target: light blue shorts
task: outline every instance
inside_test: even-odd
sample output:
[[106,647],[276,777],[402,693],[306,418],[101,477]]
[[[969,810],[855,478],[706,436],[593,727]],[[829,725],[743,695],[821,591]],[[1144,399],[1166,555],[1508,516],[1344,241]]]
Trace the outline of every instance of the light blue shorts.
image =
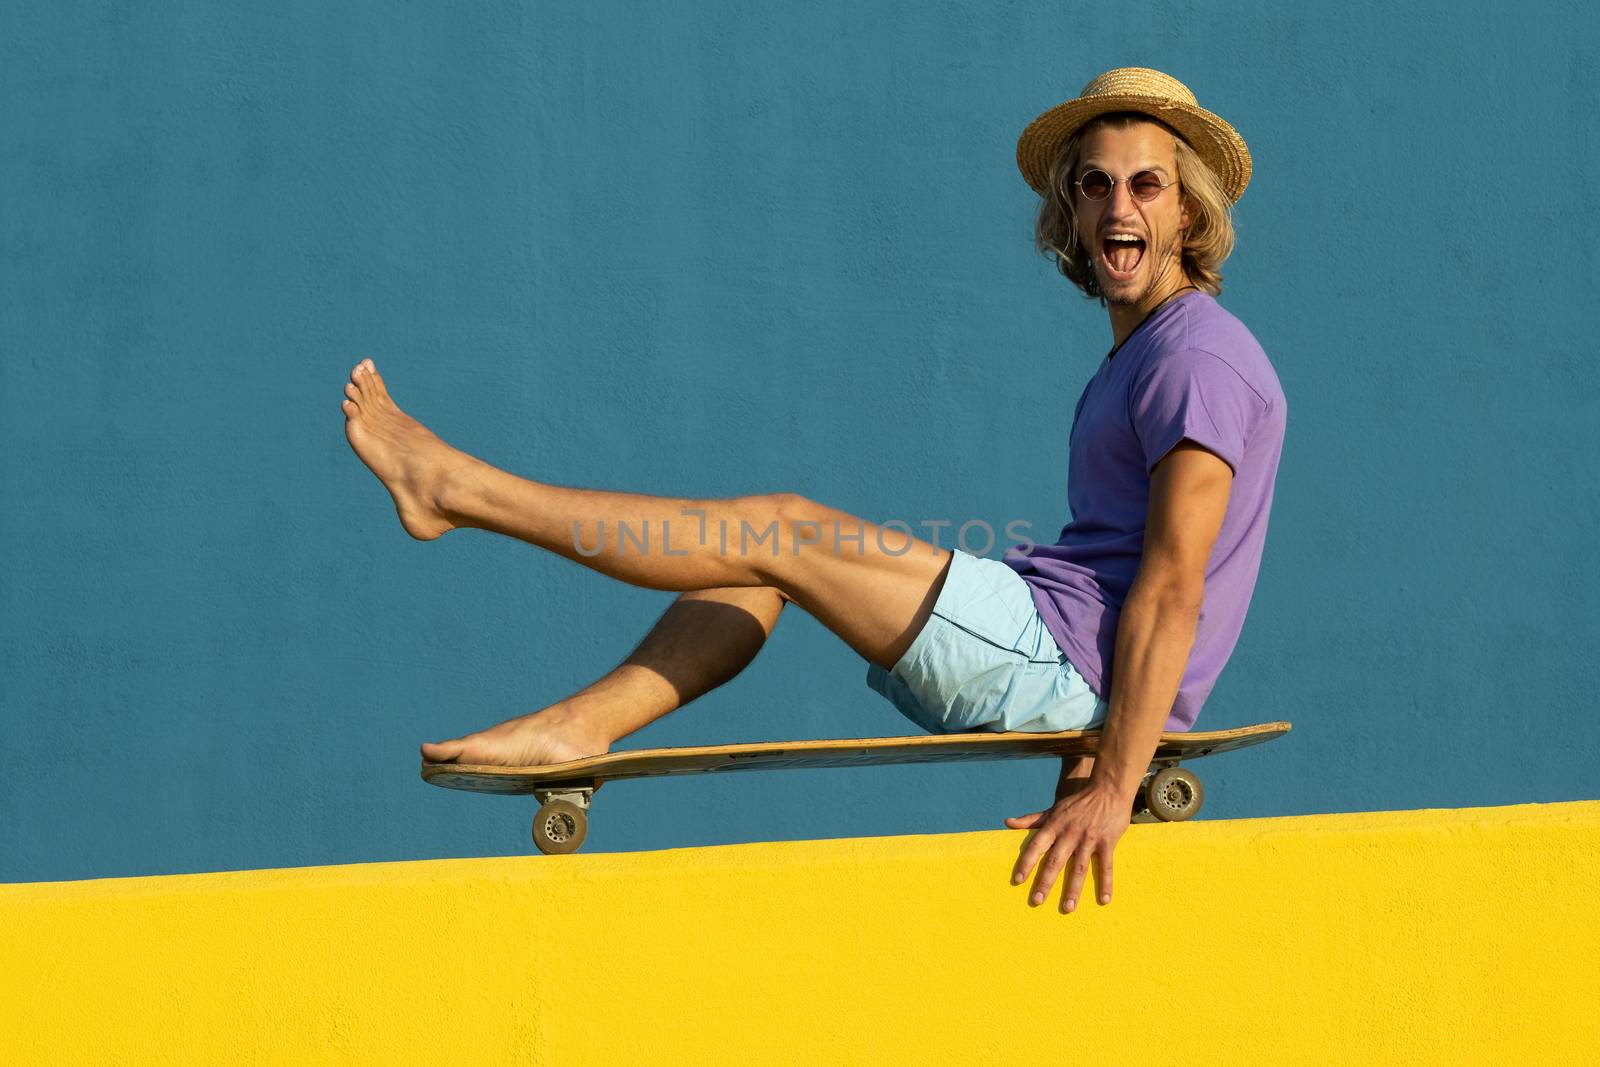
[[1096,728],[1104,722],[1109,707],[1090,687],[1055,642],[1035,606],[1029,585],[1006,563],[954,550],[943,586],[927,623],[891,672],[870,664],[866,684],[889,700],[902,714],[929,732],[1009,731],[1042,732]]

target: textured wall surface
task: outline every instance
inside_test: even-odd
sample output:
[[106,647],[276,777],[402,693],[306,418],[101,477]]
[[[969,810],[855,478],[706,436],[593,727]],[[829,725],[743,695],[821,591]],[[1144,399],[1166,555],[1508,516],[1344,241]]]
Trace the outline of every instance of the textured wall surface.
[[[1208,814],[1232,817],[1590,799],[1600,744],[1600,559],[1600,489],[1591,460],[1600,382],[1592,325],[1600,38],[1592,8],[1573,2],[1267,5],[1156,0],[1113,10],[1079,4],[603,2],[117,4],[98,0],[7,0],[0,21],[0,742],[12,764],[0,780],[0,880],[22,881],[504,854],[526,831],[522,809],[423,786],[415,747],[542,706],[589,682],[628,652],[671,596],[630,588],[485,533],[413,543],[341,435],[340,384],[359,355],[377,358],[398,400],[450,441],[513,471],[562,483],[694,496],[790,488],[874,520],[1026,522],[1051,537],[1065,520],[1066,431],[1075,399],[1111,342],[1104,311],[1072,292],[1031,249],[1032,195],[1012,163],[1022,126],[1108,67],[1138,63],[1168,69],[1244,133],[1256,158],[1223,297],[1275,360],[1292,412],[1260,583],[1239,645],[1198,725],[1294,720],[1290,740],[1217,763]],[[591,849],[614,851],[759,840],[989,830],[1047,798],[1055,771],[1044,762],[683,780],[614,793],[629,815],[598,824]],[[796,610],[745,677],[626,743],[647,746],[906,732],[907,723],[863,685],[864,663]]]
[[0,887],[0,1058],[9,1064],[259,1062],[627,1064],[1108,1062],[1112,1063],[1589,1063],[1600,1032],[1587,975],[1600,945],[1592,888],[1600,874],[1600,802],[1133,826],[1118,852],[1115,900],[1062,915],[1053,902],[1031,910],[1006,878],[1023,834],[1007,832],[745,845],[613,855],[459,860]]

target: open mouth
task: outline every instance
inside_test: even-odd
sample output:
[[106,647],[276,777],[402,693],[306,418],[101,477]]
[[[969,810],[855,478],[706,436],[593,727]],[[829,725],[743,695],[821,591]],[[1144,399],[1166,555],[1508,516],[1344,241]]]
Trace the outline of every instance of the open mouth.
[[1116,280],[1126,280],[1132,277],[1142,261],[1146,246],[1143,240],[1130,240],[1107,237],[1102,239],[1101,257],[1109,275]]

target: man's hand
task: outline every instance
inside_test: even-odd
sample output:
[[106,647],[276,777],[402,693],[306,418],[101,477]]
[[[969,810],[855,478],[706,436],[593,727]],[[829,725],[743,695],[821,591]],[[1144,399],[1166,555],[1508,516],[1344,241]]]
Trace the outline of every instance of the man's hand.
[[1112,893],[1112,857],[1116,845],[1130,824],[1132,803],[1110,787],[1088,778],[1070,779],[1064,767],[1062,786],[1058,786],[1058,794],[1065,793],[1050,809],[1004,820],[1011,829],[1036,829],[1024,847],[1012,874],[1012,884],[1021,884],[1038,862],[1038,870],[1029,902],[1041,904],[1064,868],[1071,864],[1070,874],[1063,894],[1062,911],[1070,914],[1075,908],[1093,857],[1099,856],[1099,903],[1109,904]]

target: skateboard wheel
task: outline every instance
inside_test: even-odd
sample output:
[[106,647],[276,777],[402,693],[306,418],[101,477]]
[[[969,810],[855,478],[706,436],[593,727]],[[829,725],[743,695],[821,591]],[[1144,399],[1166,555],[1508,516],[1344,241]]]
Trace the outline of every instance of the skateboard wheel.
[[1178,767],[1169,767],[1161,770],[1151,777],[1146,787],[1145,797],[1148,810],[1157,820],[1165,822],[1188,820],[1198,813],[1203,803],[1204,789],[1197,777],[1185,769]]
[[587,830],[587,814],[573,802],[562,800],[552,800],[540,807],[533,821],[532,834],[536,846],[544,855],[574,853],[585,841]]

